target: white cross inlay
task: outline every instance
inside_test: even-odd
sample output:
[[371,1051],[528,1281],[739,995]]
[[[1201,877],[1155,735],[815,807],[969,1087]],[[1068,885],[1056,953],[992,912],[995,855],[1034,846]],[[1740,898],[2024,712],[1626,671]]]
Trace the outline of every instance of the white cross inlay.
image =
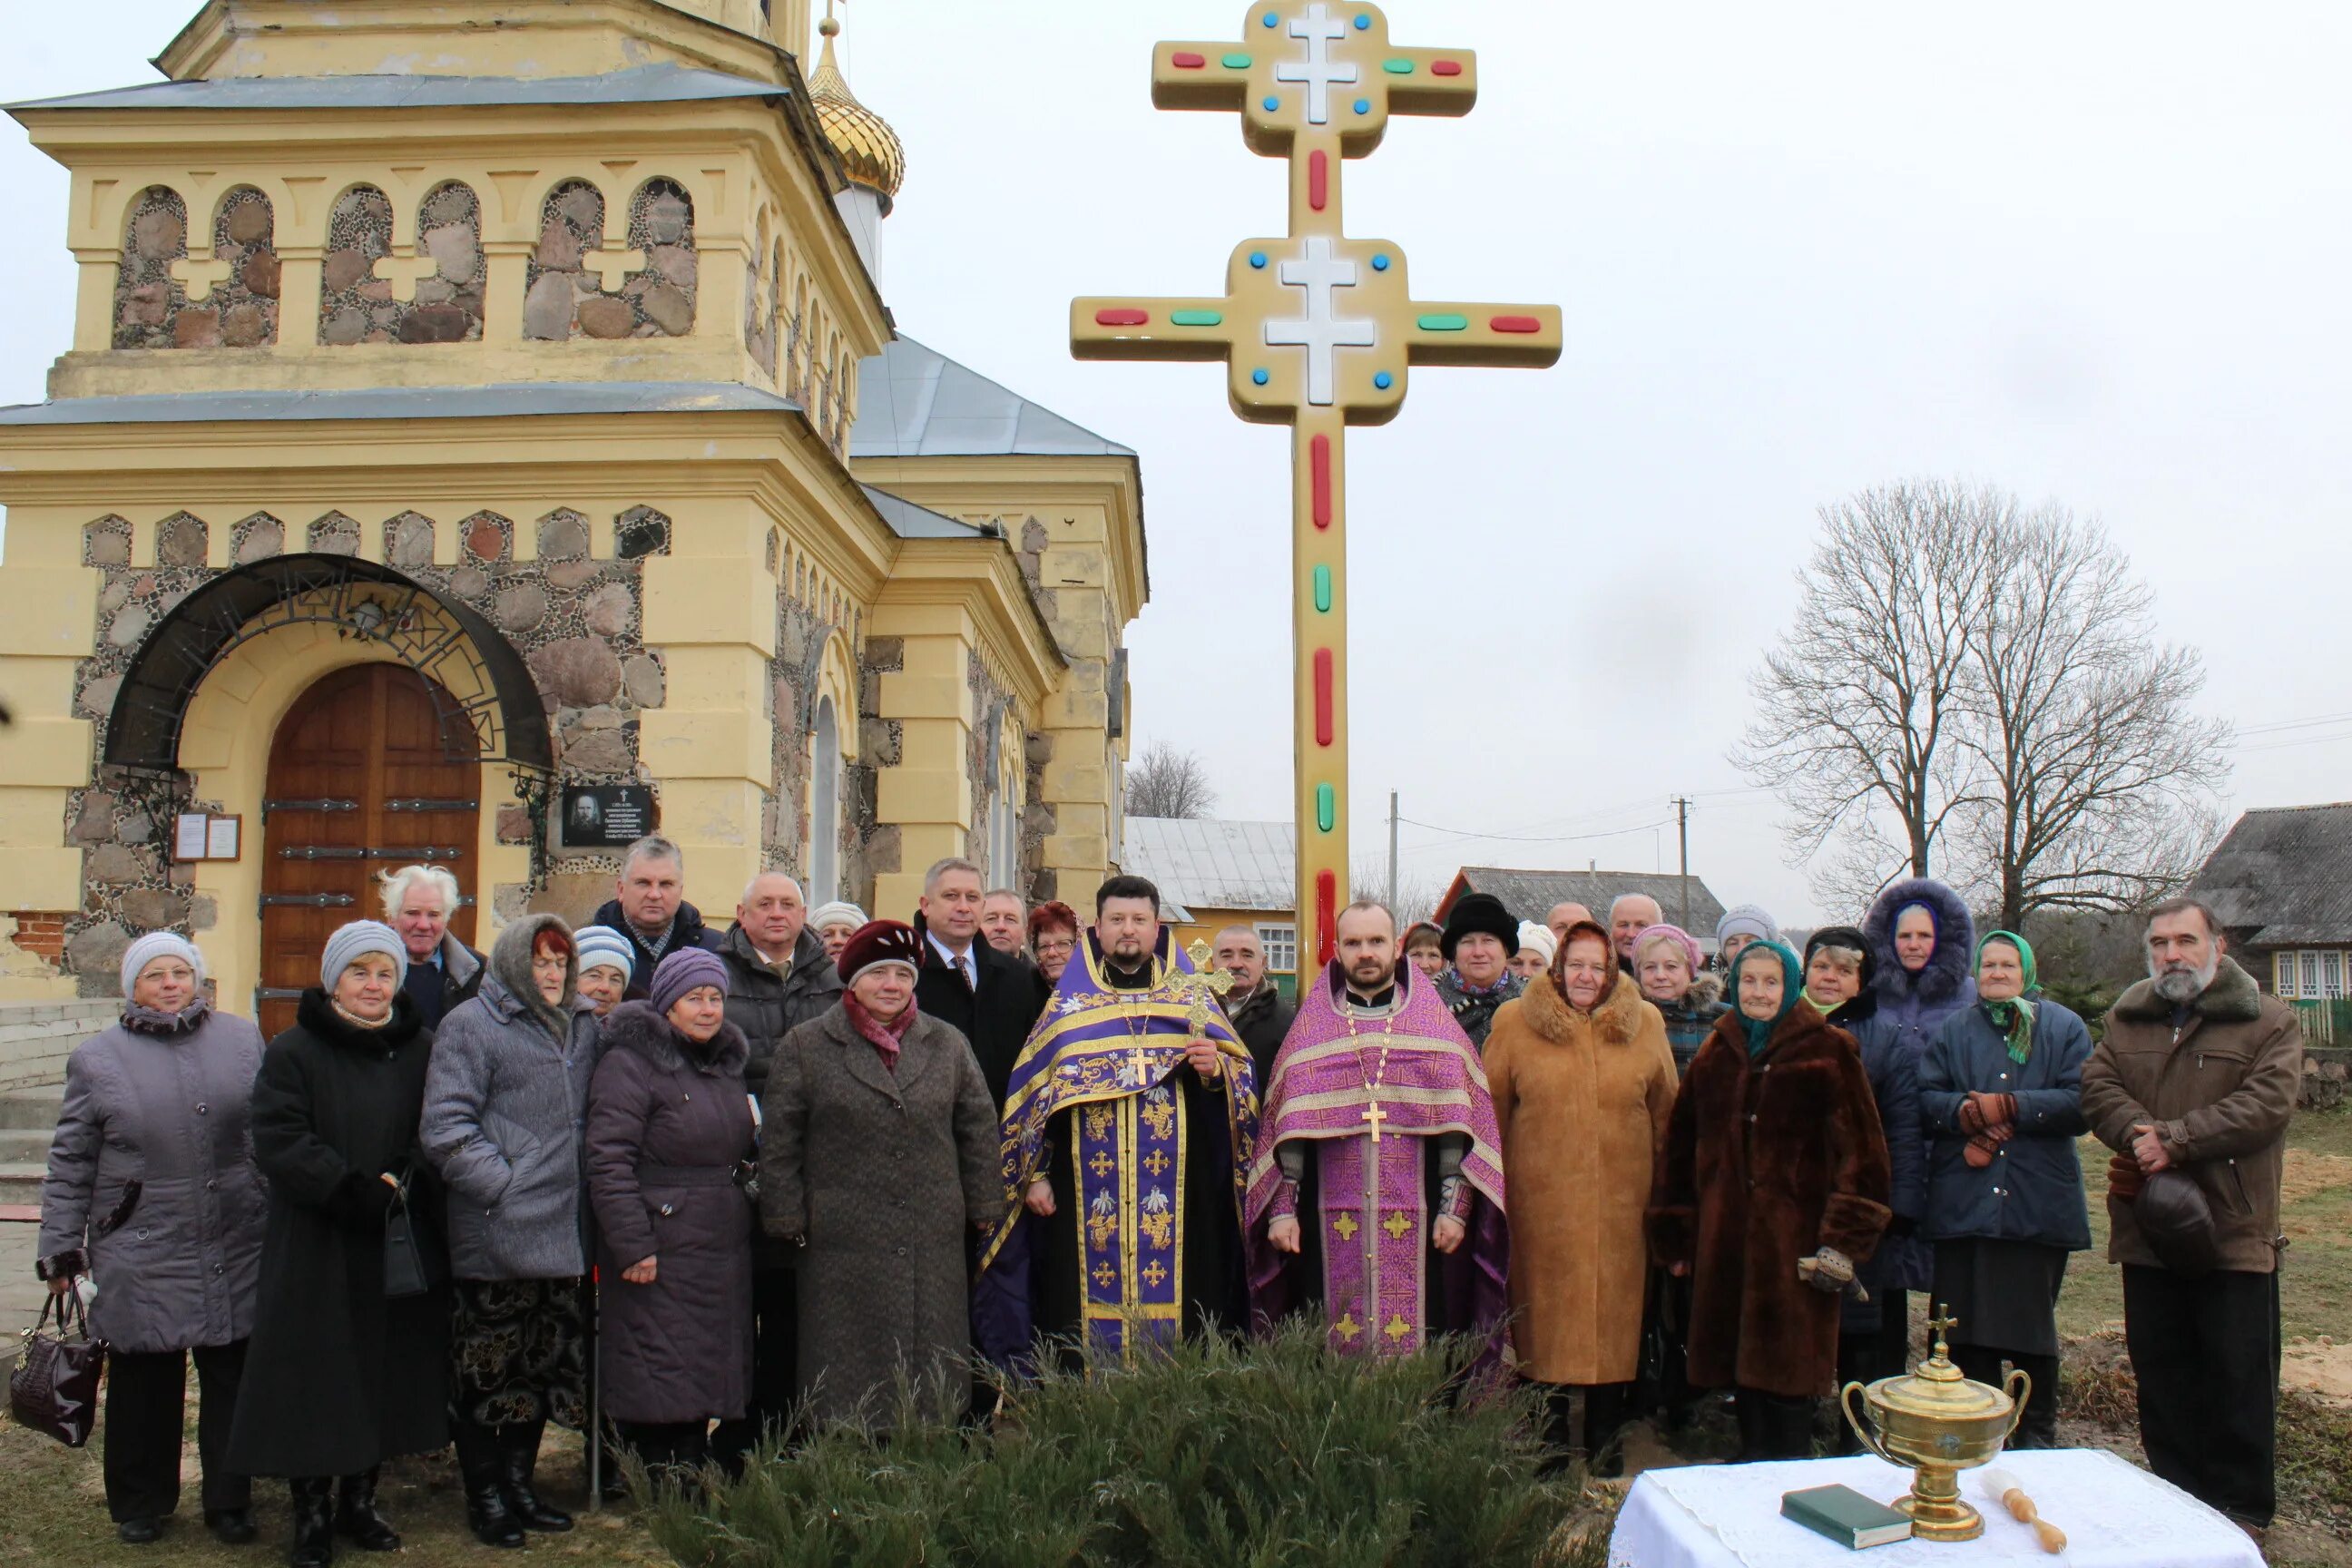
[[1352,261],[1333,256],[1333,242],[1328,237],[1308,237],[1305,241],[1305,259],[1282,261],[1279,272],[1280,283],[1307,291],[1305,318],[1266,321],[1263,330],[1268,346],[1303,346],[1307,350],[1308,403],[1322,407],[1336,402],[1336,350],[1342,347],[1371,348],[1380,343],[1378,324],[1374,320],[1340,318],[1335,314],[1334,289],[1358,285],[1358,266]]
[[1331,17],[1327,4],[1308,5],[1303,16],[1291,20],[1288,36],[1307,42],[1307,60],[1277,63],[1274,75],[1278,81],[1307,85],[1308,122],[1320,125],[1329,122],[1329,88],[1336,84],[1355,84],[1360,79],[1358,66],[1331,61],[1328,46],[1348,37],[1348,26]]

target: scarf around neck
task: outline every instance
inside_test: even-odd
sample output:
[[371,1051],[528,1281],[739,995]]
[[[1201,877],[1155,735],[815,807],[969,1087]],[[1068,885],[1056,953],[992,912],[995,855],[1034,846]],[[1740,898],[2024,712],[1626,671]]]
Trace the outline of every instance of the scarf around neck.
[[2030,1059],[2034,1007],[2030,998],[2038,989],[2037,966],[2033,951],[2022,937],[2006,931],[1994,931],[1979,942],[1972,969],[1980,970],[1984,947],[1997,941],[2011,945],[2021,958],[2022,988],[2020,997],[1997,1001],[1979,1000],[1988,1020],[2003,1035],[2008,1054],[2015,1064],[2023,1065]]
[[176,1013],[168,1013],[126,1002],[120,1016],[121,1023],[132,1032],[157,1037],[165,1037],[194,1031],[209,1015],[210,1004],[205,996],[200,994]]
[[1507,968],[1490,985],[1479,986],[1466,981],[1458,969],[1449,965],[1444,973],[1454,990],[1465,998],[1483,999],[1493,997],[1502,993],[1514,977]]
[[888,1024],[879,1020],[851,992],[844,991],[843,1003],[847,1018],[859,1036],[874,1047],[886,1069],[895,1074],[896,1064],[903,1047],[903,1038],[918,1014],[918,1005],[911,996],[907,1006]]

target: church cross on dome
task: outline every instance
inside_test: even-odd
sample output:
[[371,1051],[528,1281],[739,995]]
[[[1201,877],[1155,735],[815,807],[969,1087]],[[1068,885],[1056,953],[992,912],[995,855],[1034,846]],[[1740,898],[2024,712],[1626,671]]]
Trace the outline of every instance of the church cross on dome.
[[1343,222],[1342,163],[1377,149],[1391,114],[1465,115],[1476,100],[1476,60],[1470,51],[1398,48],[1390,42],[1386,16],[1372,5],[1293,0],[1252,8],[1239,44],[1160,43],[1154,52],[1153,99],[1160,109],[1237,110],[1250,149],[1290,163],[1290,226],[1285,237],[1245,240],[1230,254],[1224,294],[1189,298],[1079,298],[1071,306],[1072,353],[1082,360],[1224,361],[1230,405],[1243,420],[1290,426],[1293,447],[1294,760],[1298,924],[1302,962],[1328,963],[1335,952],[1337,911],[1347,900],[1349,861],[1345,427],[1388,423],[1402,409],[1411,364],[1549,367],[1560,357],[1563,327],[1559,307],[1418,301],[1411,295],[1403,250],[1390,241],[1348,237]]

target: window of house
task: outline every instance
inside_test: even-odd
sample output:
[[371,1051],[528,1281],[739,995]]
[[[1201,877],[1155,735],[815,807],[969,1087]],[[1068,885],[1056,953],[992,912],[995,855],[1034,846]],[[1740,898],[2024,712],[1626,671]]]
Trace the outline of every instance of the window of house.
[[2274,953],[2274,993],[2282,998],[2293,998],[2298,994],[2296,980],[2295,953],[2284,951]]
[[2319,954],[2315,950],[2300,952],[2300,995],[2306,998],[2316,998],[2322,994],[2319,983]]
[[2336,999],[2345,996],[2345,953],[2330,950],[2323,955],[2322,974],[2322,990],[2326,998]]
[[1269,972],[1296,973],[1298,961],[1297,931],[1294,924],[1261,924],[1256,927],[1256,932],[1265,950]]

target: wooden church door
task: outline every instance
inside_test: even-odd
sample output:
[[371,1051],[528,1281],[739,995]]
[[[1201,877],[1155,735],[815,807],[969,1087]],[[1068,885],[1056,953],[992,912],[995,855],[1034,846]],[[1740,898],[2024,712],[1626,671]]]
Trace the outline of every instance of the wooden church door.
[[267,1037],[292,1025],[300,991],[318,984],[324,942],[337,927],[352,920],[382,918],[380,874],[401,866],[425,861],[452,870],[467,898],[449,927],[470,944],[475,929],[480,764],[446,759],[430,681],[403,665],[373,663],[337,671],[310,687],[286,715],[273,740],[264,800],[262,930],[258,1023]]

